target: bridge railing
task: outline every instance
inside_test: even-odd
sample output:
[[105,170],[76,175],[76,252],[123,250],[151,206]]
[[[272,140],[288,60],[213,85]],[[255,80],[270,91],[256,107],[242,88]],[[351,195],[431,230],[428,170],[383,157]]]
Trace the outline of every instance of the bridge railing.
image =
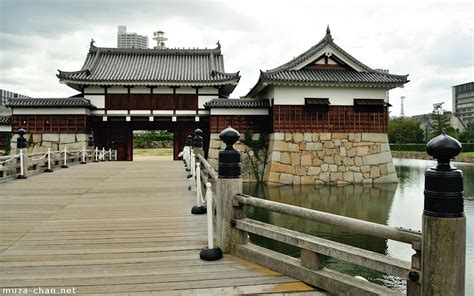
[[0,157],[0,182],[4,182],[13,179],[25,179],[29,176],[45,172],[51,172],[56,168],[66,168],[71,165],[84,164],[95,161],[104,161],[117,160],[117,155],[116,150],[102,148],[88,149],[84,148],[80,150],[68,150],[66,146],[63,150],[52,151],[49,147],[46,152],[41,152],[27,153],[25,148],[18,149],[18,153],[13,155],[3,156]]
[[[217,244],[224,253],[231,253],[325,290],[336,295],[399,295],[403,293],[369,282],[361,277],[354,277],[325,267],[323,256],[330,257],[398,277],[406,281],[406,295],[464,295],[466,225],[463,208],[462,172],[450,166],[449,161],[461,151],[460,143],[446,135],[440,136],[428,144],[428,153],[438,160],[438,166],[427,170],[425,186],[425,209],[422,217],[423,225],[423,233],[406,229],[393,227],[257,198],[242,194],[241,161],[240,152],[232,147],[241,135],[230,127],[221,132],[220,137],[227,147],[219,151],[219,168],[216,183],[216,232]],[[247,218],[245,214],[245,207],[254,207],[266,210],[342,228],[350,231],[397,241],[410,244],[414,251],[411,262],[292,230]],[[247,233],[251,233],[300,248],[300,258],[294,258],[275,251],[252,244]]]

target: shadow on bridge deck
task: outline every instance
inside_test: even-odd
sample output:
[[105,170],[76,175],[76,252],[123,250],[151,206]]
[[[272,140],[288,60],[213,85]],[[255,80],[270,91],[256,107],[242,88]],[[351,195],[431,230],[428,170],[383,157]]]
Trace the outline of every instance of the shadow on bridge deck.
[[36,175],[26,180],[16,180],[0,185],[0,286],[5,294],[4,288],[28,288],[31,295],[34,288],[75,288],[76,294],[148,294],[152,291],[156,294],[207,294],[280,293],[294,291],[311,291],[310,287],[293,279],[230,255],[218,261],[208,262],[199,260],[199,250],[206,245],[206,217],[190,215],[190,210],[195,199],[193,194],[189,191],[182,162],[164,158],[151,161],[94,163],[58,170],[51,174]]

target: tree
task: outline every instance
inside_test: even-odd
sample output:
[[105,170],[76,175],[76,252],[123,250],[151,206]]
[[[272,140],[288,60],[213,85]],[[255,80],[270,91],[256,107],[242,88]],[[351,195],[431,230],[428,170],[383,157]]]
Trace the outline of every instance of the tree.
[[388,134],[390,143],[396,143],[400,144],[409,143],[424,143],[424,133],[420,126],[419,122],[412,120],[404,118],[397,118],[395,119],[391,119],[389,123],[389,130]]
[[455,137],[457,132],[454,129],[451,125],[448,116],[447,116],[442,108],[443,103],[433,104],[433,111],[431,115],[431,119],[430,123],[432,132],[431,133],[431,138],[433,138],[443,133],[444,132],[450,135]]
[[466,128],[464,131],[459,134],[459,138],[458,138],[461,143],[474,143],[474,121],[471,121],[467,123]]

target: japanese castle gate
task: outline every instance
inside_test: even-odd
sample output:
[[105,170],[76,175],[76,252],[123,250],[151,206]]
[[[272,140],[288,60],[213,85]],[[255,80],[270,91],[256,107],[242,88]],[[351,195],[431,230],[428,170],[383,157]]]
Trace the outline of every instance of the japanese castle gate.
[[[65,145],[74,149],[80,149],[89,142],[89,137],[93,135],[94,145],[107,148],[114,144],[120,160],[132,160],[133,130],[167,130],[174,133],[174,160],[183,148],[187,136],[199,127],[204,133],[204,148],[211,164],[216,164],[218,148],[222,145],[216,135],[230,124],[242,133],[246,131],[269,134],[269,160],[265,173],[265,182],[280,184],[349,183],[397,182],[387,137],[388,115],[388,90],[408,83],[407,75],[394,75],[369,68],[335,44],[329,30],[321,41],[294,59],[272,70],[261,72],[257,83],[243,99],[229,99],[240,78],[239,73],[229,73],[225,71],[220,45],[213,49],[130,49],[97,47],[91,42],[89,52],[81,70],[72,72],[60,71],[57,76],[61,82],[81,93],[70,98],[44,98],[12,99],[9,104],[14,112],[10,120],[13,132],[24,127],[27,131],[31,150],[44,150],[49,147],[58,149]],[[252,179],[250,169],[244,179]],[[14,136],[10,145],[17,147]]]

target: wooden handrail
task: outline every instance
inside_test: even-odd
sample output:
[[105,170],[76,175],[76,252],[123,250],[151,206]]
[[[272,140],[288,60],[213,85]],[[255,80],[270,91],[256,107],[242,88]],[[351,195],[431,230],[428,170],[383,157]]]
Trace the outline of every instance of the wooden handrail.
[[241,194],[237,194],[233,198],[241,204],[264,209],[275,212],[314,221],[320,223],[343,228],[347,230],[372,236],[384,238],[411,244],[421,242],[421,233],[410,231],[371,222],[356,219],[324,212],[295,206],[262,199],[247,195]]

